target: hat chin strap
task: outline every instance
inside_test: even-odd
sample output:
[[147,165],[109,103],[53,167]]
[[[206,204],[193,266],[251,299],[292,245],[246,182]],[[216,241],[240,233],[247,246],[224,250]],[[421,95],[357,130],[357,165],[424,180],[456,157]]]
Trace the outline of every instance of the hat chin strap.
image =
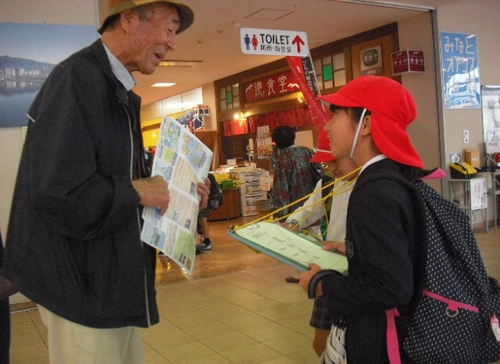
[[359,120],[358,125],[351,150],[350,154],[350,158],[353,158],[354,152],[358,139],[360,131],[362,126],[362,122],[364,118],[365,114],[367,110],[368,109],[364,108]]

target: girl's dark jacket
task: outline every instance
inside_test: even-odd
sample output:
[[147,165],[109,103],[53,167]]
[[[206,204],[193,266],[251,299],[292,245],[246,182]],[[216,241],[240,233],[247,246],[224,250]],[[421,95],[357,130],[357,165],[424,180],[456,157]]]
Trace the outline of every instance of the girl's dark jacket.
[[140,98],[132,92],[128,92],[112,73],[109,61],[101,41],[97,41],[90,46],[76,53],[55,67],[42,87],[28,113],[29,125],[19,169],[8,228],[4,261],[4,272],[26,296],[59,316],[82,325],[98,328],[113,328],[127,326],[145,327],[158,322],[154,283],[155,250],[140,241],[141,224],[139,198],[131,183],[132,179],[146,176],[141,167],[144,155],[139,120]]
[[[401,184],[387,179],[376,180],[365,184],[360,184],[369,174],[379,169],[392,169],[402,172],[405,167],[389,159],[385,159],[368,166],[360,174],[349,199],[346,229],[346,253],[349,264],[349,276],[335,275],[326,277],[321,281],[325,300],[330,310],[336,315],[345,317],[346,327],[345,344],[348,364],[379,364],[388,363],[386,336],[387,326],[385,310],[397,307],[401,315],[396,321],[400,345],[404,340],[412,301],[418,279],[417,246],[420,233],[418,229],[420,225],[418,204],[411,190]],[[412,362],[405,355],[401,346],[402,363]]]

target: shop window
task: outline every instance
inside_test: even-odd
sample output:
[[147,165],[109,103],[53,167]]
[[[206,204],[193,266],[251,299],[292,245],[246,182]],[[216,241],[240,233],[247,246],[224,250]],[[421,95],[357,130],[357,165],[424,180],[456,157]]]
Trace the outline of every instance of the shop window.
[[235,110],[240,108],[239,84],[233,84],[233,85],[220,88],[219,90],[220,106],[220,110],[222,111]]
[[341,86],[346,84],[346,69],[344,52],[340,52],[335,54],[320,58],[315,60],[314,64],[316,75],[318,82],[318,86],[320,90],[330,89]]

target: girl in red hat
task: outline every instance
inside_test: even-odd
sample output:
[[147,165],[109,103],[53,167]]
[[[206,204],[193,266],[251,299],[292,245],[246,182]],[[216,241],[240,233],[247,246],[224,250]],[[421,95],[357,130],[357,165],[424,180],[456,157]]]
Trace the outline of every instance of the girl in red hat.
[[[430,171],[423,170],[420,157],[413,147],[406,132],[406,127],[416,118],[416,108],[411,94],[400,84],[390,78],[374,76],[363,76],[348,83],[337,93],[319,98],[329,106],[334,115],[325,127],[329,137],[332,154],[339,158],[352,158],[357,165],[363,166],[350,197],[347,215],[345,247],[349,265],[349,275],[317,275],[322,269],[312,263],[309,271],[300,273],[300,284],[306,291],[310,288],[319,296],[323,296],[327,306],[335,316],[343,316],[346,328],[345,337],[331,339],[336,345],[343,344],[344,348],[337,349],[330,345],[322,356],[321,363],[377,364],[388,363],[385,310],[397,307],[402,316],[397,319],[397,330],[402,344],[415,289],[417,264],[418,220],[418,211],[415,207],[411,191],[399,183],[388,180],[375,180],[357,188],[361,181],[378,169],[392,169],[400,172],[410,180],[428,175]],[[405,357],[404,350],[400,349],[402,363],[412,363],[411,359]]]

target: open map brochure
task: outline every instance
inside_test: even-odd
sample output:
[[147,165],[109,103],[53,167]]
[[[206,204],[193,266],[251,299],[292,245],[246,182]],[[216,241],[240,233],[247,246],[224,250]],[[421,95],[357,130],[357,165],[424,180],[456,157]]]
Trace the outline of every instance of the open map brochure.
[[141,234],[142,241],[162,251],[172,260],[178,264],[191,276],[195,255],[196,233],[200,199],[197,190],[197,184],[204,181],[209,172],[213,154],[211,150],[177,121],[168,117],[164,117],[161,124],[160,133],[153,164],[152,175],[162,175],[169,184],[170,201],[168,209],[164,216],[159,216],[159,209],[150,207],[144,208],[143,216],[144,224]]
[[333,269],[343,273],[347,270],[348,265],[346,257],[340,254],[329,251],[323,250],[319,241],[314,241],[301,235],[290,231],[273,222],[260,221],[241,228],[229,230],[228,234],[247,246],[293,267],[299,270],[308,270],[308,263],[315,263],[323,269]]

